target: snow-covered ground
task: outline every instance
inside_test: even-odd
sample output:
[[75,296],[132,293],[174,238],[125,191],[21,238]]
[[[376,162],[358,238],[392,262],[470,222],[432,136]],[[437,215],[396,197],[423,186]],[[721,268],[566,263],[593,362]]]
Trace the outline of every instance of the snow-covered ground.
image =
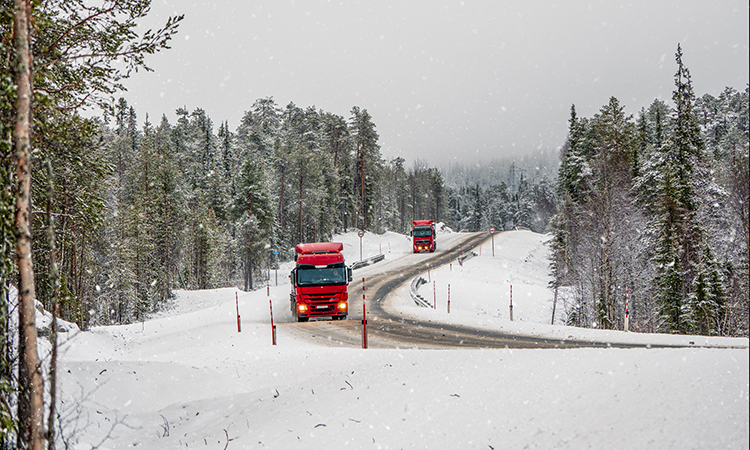
[[[366,349],[322,346],[295,338],[280,325],[273,347],[270,324],[271,303],[276,323],[292,322],[288,306],[288,266],[271,275],[270,296],[265,289],[247,293],[233,289],[179,292],[172,308],[143,323],[64,333],[60,362],[64,435],[74,449],[168,449],[187,448],[240,449],[264,448],[279,449],[489,449],[614,448],[747,449],[750,430],[748,339],[653,335],[572,328],[559,325],[560,307],[552,327],[552,294],[547,288],[546,236],[520,231],[497,234],[494,239],[494,257],[489,241],[473,251],[481,255],[440,268],[428,268],[422,276],[429,280],[418,292],[438,306],[434,309],[419,308],[411,299],[407,284],[396,292],[395,306],[401,314],[543,336],[689,346],[673,349],[477,350]],[[400,234],[367,235],[361,241],[363,258],[382,252],[388,261],[411,258],[409,238]],[[354,232],[336,238],[344,243],[347,262],[360,260],[360,240]],[[438,236],[438,251],[448,247],[460,235],[446,231]],[[356,271],[354,276],[377,276],[379,263]],[[512,285],[514,322],[508,317]],[[241,316],[241,333],[237,328],[237,307]],[[448,284],[452,310],[447,311]]]

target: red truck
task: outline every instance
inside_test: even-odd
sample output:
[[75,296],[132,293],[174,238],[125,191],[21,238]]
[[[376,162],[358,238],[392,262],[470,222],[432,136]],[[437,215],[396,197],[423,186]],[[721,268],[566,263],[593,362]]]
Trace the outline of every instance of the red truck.
[[342,320],[346,318],[348,313],[348,284],[352,279],[352,269],[346,266],[342,255],[343,243],[305,243],[296,245],[295,252],[296,266],[290,274],[292,289],[290,297],[292,315],[300,322],[306,322],[312,317],[330,317],[334,320]]
[[415,253],[425,251],[434,252],[436,249],[436,239],[435,226],[433,220],[414,220],[411,234],[413,238],[413,252]]

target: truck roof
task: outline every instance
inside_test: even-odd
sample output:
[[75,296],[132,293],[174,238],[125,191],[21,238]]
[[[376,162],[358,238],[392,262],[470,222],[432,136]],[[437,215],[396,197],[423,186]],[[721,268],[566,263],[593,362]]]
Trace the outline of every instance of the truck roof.
[[413,220],[413,225],[414,227],[419,226],[432,226],[433,224],[433,220]]
[[297,244],[295,248],[296,253],[301,255],[306,254],[318,254],[335,253],[339,253],[343,251],[343,243],[337,243],[327,242],[325,243],[309,243]]

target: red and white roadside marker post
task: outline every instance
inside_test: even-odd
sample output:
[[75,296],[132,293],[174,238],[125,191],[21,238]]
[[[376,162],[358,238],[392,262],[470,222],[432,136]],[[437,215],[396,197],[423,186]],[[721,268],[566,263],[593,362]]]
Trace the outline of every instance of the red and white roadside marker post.
[[241,332],[241,323],[239,311],[238,302],[238,294],[236,291],[236,305],[237,323],[238,333]]
[[447,313],[450,314],[450,284],[448,284],[448,288],[447,303]]
[[362,321],[363,327],[363,349],[367,349],[367,329],[366,308],[365,285],[365,279],[363,276],[362,281],[362,287],[363,295],[362,293],[363,303],[363,317]]
[[626,295],[625,310],[625,314],[624,331],[629,331],[629,289],[626,289]]
[[436,306],[436,283],[433,279],[433,306],[435,310],[437,309]]
[[272,345],[276,346],[276,329],[273,318],[273,314],[272,303],[271,299],[269,299],[270,312],[270,316],[272,332]]
[[512,294],[512,285],[510,285],[510,320],[513,321],[513,311]]

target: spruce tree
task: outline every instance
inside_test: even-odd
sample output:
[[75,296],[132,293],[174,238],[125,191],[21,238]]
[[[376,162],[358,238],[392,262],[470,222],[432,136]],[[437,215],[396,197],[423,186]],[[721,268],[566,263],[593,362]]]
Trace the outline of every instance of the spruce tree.
[[707,251],[706,234],[700,223],[698,215],[700,186],[705,179],[703,158],[704,146],[694,109],[695,100],[689,71],[683,64],[681,47],[677,46],[676,61],[678,69],[675,75],[675,90],[672,97],[675,107],[671,122],[671,131],[664,145],[653,154],[650,170],[657,169],[658,173],[645,172],[642,178],[650,180],[653,184],[644,190],[651,200],[647,206],[653,216],[652,226],[655,230],[656,240],[654,252],[657,269],[655,283],[655,297],[660,306],[662,318],[659,330],[667,332],[688,332],[700,330],[700,322],[706,323],[705,317],[714,317],[720,304],[715,302],[711,305],[705,301],[706,274],[712,278],[710,267],[715,266],[711,252]]
[[351,116],[349,124],[355,155],[355,167],[356,173],[354,177],[358,202],[358,218],[357,226],[361,229],[367,229],[373,221],[375,199],[374,195],[378,172],[381,164],[380,147],[377,141],[379,137],[375,130],[375,126],[370,115],[367,111],[356,106],[351,109]]
[[233,203],[234,217],[241,224],[240,228],[245,239],[244,279],[245,291],[253,290],[253,269],[257,266],[257,262],[264,256],[266,245],[271,243],[270,239],[274,216],[264,181],[260,164],[249,157],[244,163],[238,183],[237,195]]

